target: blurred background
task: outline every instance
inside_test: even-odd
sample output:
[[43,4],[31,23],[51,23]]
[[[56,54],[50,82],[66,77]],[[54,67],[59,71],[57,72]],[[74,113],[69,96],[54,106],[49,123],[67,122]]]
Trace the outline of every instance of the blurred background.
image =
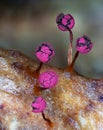
[[88,54],[84,55],[80,55],[76,62],[75,67],[76,71],[85,76],[95,78],[102,78],[103,76],[103,0],[0,0],[0,47],[3,48],[19,50],[20,51],[36,60],[37,60],[34,54],[36,47],[45,41],[50,42],[55,49],[55,57],[47,64],[61,68],[66,68],[68,64],[67,63],[67,56],[69,40],[69,36],[68,32],[65,32],[59,31],[56,25],[55,19],[58,14],[62,12],[65,13],[71,13],[74,17],[76,22],[75,26],[72,31],[73,31],[74,36],[73,51],[75,54],[75,45],[76,39],[84,34],[88,35],[91,39],[94,45],[92,51]]

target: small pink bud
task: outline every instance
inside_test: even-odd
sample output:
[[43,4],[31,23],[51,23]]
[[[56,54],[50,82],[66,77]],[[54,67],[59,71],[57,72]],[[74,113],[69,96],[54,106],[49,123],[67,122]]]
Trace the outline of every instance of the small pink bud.
[[49,43],[43,42],[45,43],[43,43],[37,48],[36,53],[35,53],[37,58],[42,62],[45,63],[49,61],[50,59],[51,61],[51,59],[54,55],[54,51],[52,47]]
[[54,71],[48,71],[44,72],[39,75],[39,79],[38,80],[41,88],[46,88],[47,89],[51,88],[55,86],[58,80],[58,76],[57,75]]
[[31,107],[33,108],[32,112],[36,113],[43,112],[46,107],[46,101],[40,96],[36,98],[32,103]]
[[85,54],[91,51],[93,45],[90,39],[85,35],[77,39],[76,47],[77,51],[83,54]]
[[73,28],[75,23],[75,21],[72,15],[70,14],[65,14],[65,15],[62,13],[61,13],[57,16],[56,21],[57,24],[59,29],[63,31],[68,31],[68,30]]

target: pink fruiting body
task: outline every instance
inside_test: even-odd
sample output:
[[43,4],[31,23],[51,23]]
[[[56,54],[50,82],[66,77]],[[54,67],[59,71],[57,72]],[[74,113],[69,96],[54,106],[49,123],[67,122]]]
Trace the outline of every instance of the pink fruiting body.
[[85,54],[91,51],[93,45],[90,39],[85,35],[77,39],[76,47],[77,51],[83,54]]
[[35,53],[37,58],[42,62],[45,63],[49,61],[54,55],[54,51],[52,47],[49,43],[45,42],[43,43],[36,49],[36,53]]
[[65,15],[62,13],[61,13],[57,16],[56,21],[57,24],[59,29],[63,31],[67,31],[73,28],[75,23],[75,21],[72,15],[70,14],[65,14]]
[[58,76],[57,75],[54,71],[48,70],[48,71],[41,73],[39,76],[38,82],[39,82],[41,88],[47,89],[51,88],[55,86],[58,80]]
[[33,101],[31,106],[33,110],[31,111],[35,113],[43,112],[45,110],[46,106],[46,101],[40,96],[38,97]]

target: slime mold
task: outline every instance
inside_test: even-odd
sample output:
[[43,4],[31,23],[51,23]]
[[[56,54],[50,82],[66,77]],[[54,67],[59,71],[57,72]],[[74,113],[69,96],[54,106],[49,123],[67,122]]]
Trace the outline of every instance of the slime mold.
[[65,14],[65,15],[62,13],[61,13],[57,16],[56,20],[56,24],[57,22],[58,28],[62,31],[68,31],[68,30],[73,28],[75,23],[73,16],[70,14]]
[[32,102],[32,106],[31,104],[33,110],[31,111],[35,113],[43,112],[45,110],[46,106],[46,101],[40,96],[38,97]]
[[85,35],[77,39],[76,48],[76,50],[83,54],[85,54],[91,51],[92,47],[92,43],[90,39]]
[[51,45],[50,44],[50,43],[45,42],[43,43],[36,49],[36,53],[35,53],[37,58],[42,62],[45,63],[51,60],[51,59],[54,55],[54,51]]
[[38,80],[41,88],[43,88],[47,89],[51,88],[55,86],[58,80],[58,76],[57,75],[54,71],[49,70],[45,72],[44,72],[39,75],[39,79]]

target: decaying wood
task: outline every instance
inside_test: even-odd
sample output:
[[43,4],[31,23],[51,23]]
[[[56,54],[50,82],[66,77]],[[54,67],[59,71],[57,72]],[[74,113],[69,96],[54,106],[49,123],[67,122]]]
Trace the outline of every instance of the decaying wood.
[[52,125],[50,125],[50,123],[44,119],[41,113],[33,113],[32,111],[31,104],[34,99],[35,95],[36,97],[36,92],[34,92],[34,88],[36,81],[34,77],[33,73],[39,65],[34,61],[17,51],[9,51],[2,49],[0,49],[0,130],[103,130],[103,80],[98,80],[88,79],[81,76],[75,73],[70,73],[65,70],[63,70],[48,66],[44,65],[42,67],[41,72],[43,72],[47,70],[54,70],[58,75],[59,79],[57,84],[54,88],[45,90],[41,90],[41,94],[44,98],[46,100],[47,104],[46,110],[44,111],[45,117],[49,119],[52,123]]

